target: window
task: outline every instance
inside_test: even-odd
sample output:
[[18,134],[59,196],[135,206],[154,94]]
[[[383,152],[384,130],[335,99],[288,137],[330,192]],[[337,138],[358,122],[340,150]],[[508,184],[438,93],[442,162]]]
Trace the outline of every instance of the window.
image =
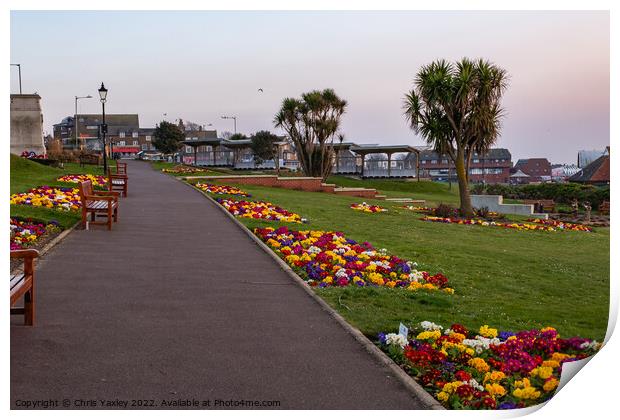
[[186,146],[185,148],[185,152],[187,153],[191,153],[192,151],[192,147],[190,146]]
[[143,144],[142,146],[141,144],[141,150],[145,151],[148,150],[147,146],[148,146],[147,144]]
[[122,132],[119,132],[119,136],[122,138],[126,137],[125,136],[125,132],[124,131],[120,131]]
[[481,175],[483,172],[481,168],[471,168],[470,170],[470,174],[473,175]]
[[134,138],[138,138],[138,132],[132,132],[132,137]]
[[448,159],[442,159],[441,163],[444,164],[448,164]]
[[121,140],[117,143],[121,146],[125,146],[126,144],[124,140]]
[[473,159],[473,161],[472,159],[473,163],[478,163],[481,161],[478,159]]
[[138,144],[138,140],[133,140],[133,142],[132,142],[134,146],[137,146]]
[[145,136],[146,141],[149,142],[151,141],[151,136],[147,136],[149,135]]
[[437,164],[437,160],[435,159],[434,159],[429,163],[433,164]]

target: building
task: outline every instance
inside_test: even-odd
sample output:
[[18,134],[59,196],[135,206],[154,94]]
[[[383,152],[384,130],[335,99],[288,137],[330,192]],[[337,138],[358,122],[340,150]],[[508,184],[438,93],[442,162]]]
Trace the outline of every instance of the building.
[[601,151],[595,150],[584,150],[578,151],[577,164],[578,168],[584,168],[597,159],[602,156],[606,153],[606,149]]
[[580,171],[568,179],[571,182],[581,183],[600,186],[610,185],[610,163],[609,146],[604,154],[592,162]]
[[35,155],[46,155],[46,149],[43,138],[43,116],[40,103],[41,97],[37,94],[10,94],[10,153],[20,155],[24,152],[34,152]]
[[512,170],[513,173],[520,171],[530,176],[530,183],[542,182],[551,180],[551,163],[545,158],[531,158],[527,159],[519,159]]
[[[502,148],[493,148],[484,154],[473,153],[469,168],[469,178],[471,182],[492,184],[501,183],[509,183],[512,164],[511,155],[508,149]],[[428,178],[434,181],[441,181],[456,180],[457,178],[454,164],[448,155],[440,155],[436,152],[432,150],[422,150],[419,157],[421,176]]]
[[573,164],[569,165],[565,164],[558,164],[552,165],[551,172],[551,177],[553,181],[560,182],[564,182],[570,177],[575,174],[580,170],[577,166]]
[[[106,136],[113,158],[134,158],[142,151],[154,152],[155,148],[152,144],[152,137],[154,128],[140,128],[138,114],[106,114],[107,136]],[[102,114],[77,114],[77,137],[75,133],[75,117],[66,117],[59,123],[53,126],[54,139],[60,142],[65,150],[83,150],[99,152],[102,150],[102,145],[100,129],[102,122]]]
[[[53,125],[53,130],[54,138],[60,140],[65,149],[101,151],[102,147],[100,129],[102,122],[102,114],[79,114],[76,116],[64,118],[61,123]],[[127,144],[134,144],[129,138],[139,138],[139,119],[138,114],[106,114],[107,136],[108,140],[128,139],[123,141]],[[76,124],[76,118],[77,116],[77,137],[75,128]]]
[[351,174],[358,175],[363,178],[409,178],[418,177],[418,149],[407,145],[358,144],[350,142],[333,143],[334,157],[332,173],[337,174]]
[[[198,132],[186,132],[186,138],[181,156],[182,162],[186,164],[201,166],[215,166],[230,167],[234,169],[276,169],[275,160],[267,160],[256,165],[251,147],[251,139],[229,140],[217,137],[217,132],[212,130]],[[294,170],[298,169],[299,164],[295,150],[291,142],[282,136],[281,141],[277,142],[278,148],[278,159],[279,167]]]

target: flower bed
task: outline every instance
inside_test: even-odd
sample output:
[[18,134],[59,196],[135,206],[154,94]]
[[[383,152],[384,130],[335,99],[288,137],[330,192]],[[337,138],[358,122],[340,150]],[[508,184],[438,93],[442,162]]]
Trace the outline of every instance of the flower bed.
[[307,221],[299,215],[284,209],[271,203],[262,201],[248,201],[242,200],[238,201],[230,199],[218,198],[215,200],[232,214],[238,217],[255,219],[299,223]]
[[43,186],[34,188],[25,193],[20,193],[12,194],[10,198],[10,204],[27,205],[57,209],[67,211],[72,210],[76,210],[81,206],[81,202],[78,189],[74,188],[58,187]]
[[34,221],[31,219],[11,218],[10,219],[10,250],[16,250],[28,248],[31,248],[45,235],[59,230],[58,224],[54,222],[51,222],[47,224]]
[[235,187],[224,185],[220,185],[205,183],[196,183],[194,186],[205,192],[212,194],[225,195],[223,194],[250,197],[251,195],[246,192],[239,189]]
[[429,207],[410,205],[406,205],[401,208],[403,208],[407,210],[413,211],[415,212],[430,213],[434,212],[435,208]]
[[461,325],[455,324],[445,330],[439,325],[426,321],[416,326],[406,338],[396,334],[379,334],[379,345],[386,352],[446,407],[457,409],[504,409],[521,408],[538,404],[550,399],[558,386],[562,367],[562,363],[581,359],[593,355],[601,345],[595,341],[577,337],[566,339],[561,338],[553,328],[516,332],[500,332],[486,325],[481,327],[478,332],[471,332]]
[[[574,225],[562,223],[563,227],[549,223],[541,223],[537,222],[533,223],[523,223],[486,221],[481,219],[467,219],[427,216],[420,219],[420,220],[425,221],[452,224],[489,226],[500,227],[509,229],[524,230],[533,231],[531,230],[545,231],[549,232],[552,231],[563,230],[586,231],[590,232],[593,229],[580,225]],[[566,226],[571,225],[572,227]]]
[[254,233],[280,256],[290,266],[313,287],[380,286],[391,288],[405,288],[409,290],[440,290],[447,293],[454,293],[453,289],[448,286],[448,279],[441,273],[432,275],[427,272],[416,270],[417,264],[386,254],[384,250],[377,251],[368,242],[360,243],[346,238],[343,233],[320,231],[300,231],[290,230],[286,227],[274,228],[255,228]]
[[358,211],[362,211],[368,213],[372,213],[387,212],[388,210],[382,207],[374,205],[370,205],[365,202],[361,203],[354,203],[350,205],[350,209],[351,208]]
[[530,222],[552,227],[559,230],[584,231],[591,232],[593,228],[580,224],[559,221],[557,220],[532,219],[527,219],[528,222]]
[[85,174],[71,174],[69,175],[65,175],[58,178],[57,181],[63,182],[74,183],[80,183],[89,180],[91,181],[93,186],[97,186],[101,187],[107,185],[108,181],[107,177],[99,175]]
[[187,166],[181,165],[177,165],[171,168],[166,168],[162,169],[162,172],[166,173],[170,173],[189,174],[200,172],[205,172],[206,170],[204,169]]

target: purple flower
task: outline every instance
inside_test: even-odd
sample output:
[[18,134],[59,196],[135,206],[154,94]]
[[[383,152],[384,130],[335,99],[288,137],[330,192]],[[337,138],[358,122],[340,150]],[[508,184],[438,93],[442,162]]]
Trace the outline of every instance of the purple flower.
[[501,403],[498,407],[498,409],[513,409],[517,408],[517,405],[515,403],[508,401]]
[[381,344],[386,344],[386,334],[382,332],[381,331],[378,335],[378,339]]

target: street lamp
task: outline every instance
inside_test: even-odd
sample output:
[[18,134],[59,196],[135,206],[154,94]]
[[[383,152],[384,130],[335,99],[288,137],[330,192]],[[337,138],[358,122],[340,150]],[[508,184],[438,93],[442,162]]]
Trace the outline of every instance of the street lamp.
[[92,98],[91,94],[86,96],[75,96],[75,117],[74,122],[75,140],[75,144],[77,150],[78,144],[78,100],[81,99]]
[[220,118],[225,119],[233,119],[234,123],[234,133],[232,134],[236,134],[237,132],[236,125],[237,121],[237,117],[235,116],[223,116]]
[[20,96],[22,94],[22,90],[21,73],[21,64],[11,64],[9,65],[18,67],[19,81]]
[[107,174],[107,161],[106,144],[106,140],[107,126],[105,123],[105,103],[107,98],[107,94],[108,90],[107,90],[102,82],[101,86],[98,90],[100,98],[102,105],[102,122],[101,129],[103,140],[103,154],[104,174]]

